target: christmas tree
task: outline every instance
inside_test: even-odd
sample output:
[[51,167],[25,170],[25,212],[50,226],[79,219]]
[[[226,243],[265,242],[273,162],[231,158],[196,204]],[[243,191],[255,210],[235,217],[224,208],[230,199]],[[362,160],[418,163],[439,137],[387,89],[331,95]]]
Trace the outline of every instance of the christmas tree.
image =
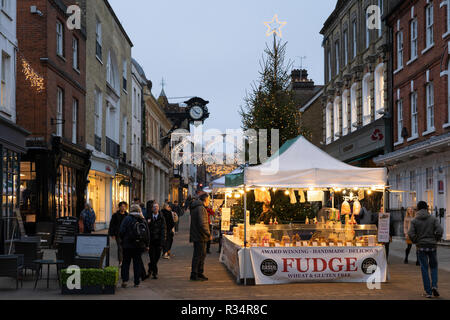
[[[285,58],[287,42],[282,43],[281,38],[278,42],[274,34],[273,46],[267,45],[262,59],[260,63],[261,67],[259,74],[259,80],[252,84],[251,92],[246,95],[244,107],[241,107],[240,113],[242,120],[242,130],[255,129],[253,130],[267,129],[270,134],[270,129],[279,129],[280,147],[287,141],[301,134],[308,136],[307,131],[300,127],[300,113],[294,99],[293,93],[290,89],[290,71],[292,66],[291,62],[285,63]],[[269,133],[268,142],[269,156],[271,143]]]

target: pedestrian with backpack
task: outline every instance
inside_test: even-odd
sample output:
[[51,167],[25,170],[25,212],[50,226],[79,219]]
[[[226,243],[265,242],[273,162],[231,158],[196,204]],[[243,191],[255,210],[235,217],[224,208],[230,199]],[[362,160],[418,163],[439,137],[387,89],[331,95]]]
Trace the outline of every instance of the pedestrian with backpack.
[[[438,286],[438,269],[437,248],[437,244],[441,239],[443,235],[443,229],[438,220],[438,219],[429,214],[428,209],[428,205],[426,202],[420,201],[417,206],[418,211],[414,220],[412,220],[410,226],[408,234],[409,239],[416,245],[418,252],[418,258],[421,266],[422,276],[425,292],[424,296],[427,298],[439,297]],[[429,269],[431,272],[431,282],[430,279],[430,274]]]
[[128,216],[123,221],[120,227],[119,235],[122,241],[123,253],[123,261],[121,269],[122,283],[122,287],[126,289],[129,278],[129,272],[131,261],[133,261],[134,281],[134,286],[139,288],[140,279],[144,278],[145,270],[143,267],[142,254],[143,250],[148,251],[149,247],[150,238],[148,225],[142,213],[139,205],[132,205]]

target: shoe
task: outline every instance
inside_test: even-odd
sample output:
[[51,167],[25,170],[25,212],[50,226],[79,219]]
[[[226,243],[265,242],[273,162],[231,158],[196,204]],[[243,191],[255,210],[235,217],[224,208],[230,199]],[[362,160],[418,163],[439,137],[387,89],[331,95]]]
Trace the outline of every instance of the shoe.
[[423,296],[428,299],[429,299],[433,298],[432,294],[424,293]]
[[195,275],[191,275],[190,280],[193,281],[200,281],[200,279]]
[[142,278],[142,281],[144,281],[150,278],[150,275],[149,274],[145,274]]
[[170,255],[169,257],[166,253],[163,257],[163,259],[170,259]]
[[123,282],[121,286],[123,288],[127,288],[127,282]]
[[434,297],[440,297],[440,296],[439,292],[437,288],[432,288],[432,292]]
[[134,287],[135,288],[139,288],[141,286],[139,284],[135,284]]
[[208,281],[208,278],[206,277],[202,274],[198,275],[197,278],[201,281]]
[[156,274],[153,274],[152,279],[156,279],[154,280],[158,279],[158,276]]

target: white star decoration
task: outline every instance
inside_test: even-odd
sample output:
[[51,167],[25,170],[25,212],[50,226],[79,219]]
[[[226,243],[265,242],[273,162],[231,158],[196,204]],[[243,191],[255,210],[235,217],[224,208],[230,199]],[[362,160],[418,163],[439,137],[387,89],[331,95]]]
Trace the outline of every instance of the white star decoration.
[[287,22],[279,22],[278,20],[278,16],[279,15],[275,14],[271,22],[264,22],[264,23],[268,28],[267,33],[266,31],[266,36],[270,36],[273,34],[278,35],[281,39],[282,35],[281,28],[285,26]]

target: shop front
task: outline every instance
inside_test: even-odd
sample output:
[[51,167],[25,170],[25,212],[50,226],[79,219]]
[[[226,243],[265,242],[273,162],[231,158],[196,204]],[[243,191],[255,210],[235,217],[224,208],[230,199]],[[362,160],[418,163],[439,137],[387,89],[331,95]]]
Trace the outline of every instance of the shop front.
[[130,208],[132,202],[131,195],[132,188],[131,177],[131,168],[122,164],[120,164],[115,177],[112,183],[112,200],[113,210],[116,211],[119,209],[119,202],[126,202]]
[[15,227],[15,210],[19,209],[20,199],[20,177],[21,179],[20,164],[21,154],[25,153],[25,141],[26,137],[29,133],[11,122],[0,117],[0,147],[0,236],[0,254],[4,253],[5,242],[13,239]]
[[143,172],[137,168],[133,168],[131,171],[132,175],[131,190],[131,200],[134,201],[134,199],[138,199],[142,202],[144,201],[142,197],[142,190]]
[[[380,209],[377,214],[378,228],[372,219],[365,221],[359,216],[362,208],[361,200],[373,197],[381,202],[379,208],[386,208],[386,170],[381,168],[361,168],[348,165],[326,154],[303,138],[300,137],[287,142],[276,155],[260,166],[244,168],[242,173],[227,175],[225,181],[226,196],[239,198],[243,194],[244,218],[242,223],[226,231],[223,240],[223,248],[220,259],[235,276],[238,282],[253,283],[259,285],[298,282],[365,282],[369,280],[376,282],[387,282],[387,261],[383,243],[389,242],[389,214]],[[271,206],[274,194],[281,194],[289,200],[291,204],[319,204],[311,207],[305,219],[299,223],[277,220],[276,216],[254,225],[250,224],[250,216],[258,213],[248,211],[247,203],[250,198]],[[223,208],[222,213],[222,226],[230,224],[230,208]],[[307,155],[299,158],[300,154]]]
[[86,201],[85,194],[88,173],[91,165],[90,160],[90,152],[59,137],[53,136],[51,142],[51,148],[47,147],[44,141],[37,139],[31,139],[27,141],[27,154],[23,156],[20,163],[21,177],[20,185],[21,199],[20,205],[21,211],[25,218],[27,233],[33,234],[37,223],[44,222],[55,222],[57,218],[68,217],[78,217],[83,209]]

